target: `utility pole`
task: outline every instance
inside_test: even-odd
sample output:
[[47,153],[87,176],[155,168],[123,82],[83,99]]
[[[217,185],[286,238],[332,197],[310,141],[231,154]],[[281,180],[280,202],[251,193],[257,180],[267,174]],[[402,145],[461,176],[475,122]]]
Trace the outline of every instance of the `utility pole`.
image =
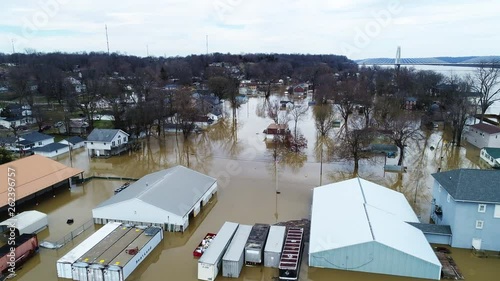
[[208,42],[209,38],[208,40],[208,35],[206,35],[206,54],[208,57],[209,53],[209,40]]
[[106,37],[107,47],[108,57],[110,54],[109,41],[108,32],[107,25],[105,25]]
[[149,57],[149,47],[150,46],[146,45],[147,53],[147,57]]
[[15,50],[14,39],[11,39],[12,45],[12,54],[15,54]]

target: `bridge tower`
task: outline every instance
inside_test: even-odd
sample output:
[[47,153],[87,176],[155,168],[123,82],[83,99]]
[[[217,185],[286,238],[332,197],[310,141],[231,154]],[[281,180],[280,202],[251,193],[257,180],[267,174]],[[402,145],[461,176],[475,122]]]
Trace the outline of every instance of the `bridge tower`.
[[401,47],[399,46],[398,45],[397,49],[395,61],[395,66],[397,71],[399,72],[400,67],[401,63]]

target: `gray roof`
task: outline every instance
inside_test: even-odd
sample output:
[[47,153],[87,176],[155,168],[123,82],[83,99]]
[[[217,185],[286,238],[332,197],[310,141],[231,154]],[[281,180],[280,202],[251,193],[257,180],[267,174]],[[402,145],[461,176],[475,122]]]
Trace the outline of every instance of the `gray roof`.
[[461,169],[454,170],[437,173],[432,174],[436,181],[451,195],[455,201],[489,202],[490,203],[500,203],[500,190],[499,186],[500,180],[500,171],[498,170]]
[[64,144],[58,143],[52,143],[47,145],[46,145],[42,147],[33,148],[33,151],[46,152],[52,152],[69,146]]
[[80,143],[85,141],[84,139],[78,136],[75,136],[71,137],[67,139],[64,139],[69,143],[70,143],[74,145],[75,144]]
[[483,148],[486,152],[486,153],[495,159],[499,159],[500,157],[500,148],[489,147],[485,147]]
[[24,135],[22,135],[19,137],[29,141],[34,142],[44,141],[45,140],[55,138],[52,136],[37,132],[34,131]]
[[216,264],[224,253],[228,244],[229,244],[233,237],[239,225],[238,223],[230,222],[225,222],[210,245],[199,260],[198,263],[212,264]]
[[252,226],[248,225],[239,225],[239,226],[223,258],[223,260],[232,261],[238,261],[240,258],[243,252],[248,238],[252,229]]
[[436,224],[418,223],[409,222],[407,223],[419,229],[425,234],[438,234],[451,236],[452,234],[451,229],[449,225],[438,225]]
[[137,199],[161,209],[181,217],[187,215],[189,211],[211,187],[216,181],[216,179],[187,168],[182,166],[175,167],[159,171],[146,175],[109,199],[98,205],[97,208],[134,199]]
[[87,136],[87,141],[107,142],[111,142],[118,132],[122,131],[124,133],[128,135],[128,134],[123,131],[119,129],[95,129]]
[[271,225],[269,232],[264,250],[264,252],[266,252],[281,253],[283,246],[286,232],[286,228],[285,226],[281,226]]

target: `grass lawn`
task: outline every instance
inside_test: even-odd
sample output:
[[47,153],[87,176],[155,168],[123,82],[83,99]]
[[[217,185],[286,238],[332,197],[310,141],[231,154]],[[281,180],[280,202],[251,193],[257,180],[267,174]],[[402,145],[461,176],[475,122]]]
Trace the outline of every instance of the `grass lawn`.
[[112,129],[114,128],[113,123],[112,121],[106,120],[97,120],[95,121],[94,122],[94,128],[105,129]]

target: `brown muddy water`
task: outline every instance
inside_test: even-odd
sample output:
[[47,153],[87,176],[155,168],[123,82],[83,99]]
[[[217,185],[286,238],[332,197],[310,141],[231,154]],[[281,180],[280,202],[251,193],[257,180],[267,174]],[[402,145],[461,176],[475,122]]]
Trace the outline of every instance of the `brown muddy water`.
[[[267,149],[262,132],[272,121],[262,117],[264,103],[262,98],[252,98],[239,109],[237,131],[226,121],[219,122],[210,131],[194,136],[187,142],[182,142],[182,136],[151,137],[149,141],[144,140],[142,150],[117,157],[106,159],[91,159],[83,149],[56,159],[62,163],[85,170],[85,176],[102,175],[138,178],[148,173],[181,164],[219,179],[219,192],[209,205],[190,225],[186,233],[167,233],[162,243],[135,271],[127,280],[197,280],[197,260],[193,259],[192,252],[207,232],[216,232],[226,220],[244,224],[265,223],[275,223],[281,221],[309,218],[312,188],[352,177],[352,164],[348,162],[323,162],[323,176],[320,180],[321,153],[318,153],[315,129],[312,120],[312,110],[299,124],[300,130],[308,140],[308,146],[302,154],[281,154],[275,167],[272,147]],[[444,170],[462,167],[477,167],[478,150],[470,147],[455,148],[447,144],[441,130],[424,132],[425,139],[406,148],[407,156],[403,164],[409,168],[406,174],[383,173],[384,160],[393,164],[396,160],[379,157],[361,162],[360,177],[373,181],[403,193],[424,223],[428,221],[431,197],[432,175],[440,167]],[[117,181],[93,180],[72,190],[60,190],[53,196],[47,196],[37,205],[30,203],[23,205],[22,210],[35,209],[49,214],[49,228],[39,234],[39,240],[56,241],[91,218],[91,209],[113,195],[113,190],[124,182]],[[40,249],[40,253],[26,263],[17,273],[16,280],[57,280],[56,260],[93,233],[91,228],[59,250]],[[453,256],[467,280],[476,281],[497,280],[500,266],[500,259],[478,259],[467,250],[453,249]],[[312,268],[307,268],[305,255],[299,280],[372,280],[419,280],[409,278]],[[277,275],[277,270],[259,267],[251,268],[244,267],[239,280],[270,280]],[[67,218],[73,218],[75,222],[72,226],[66,224]],[[231,280],[219,276],[216,280]]]

